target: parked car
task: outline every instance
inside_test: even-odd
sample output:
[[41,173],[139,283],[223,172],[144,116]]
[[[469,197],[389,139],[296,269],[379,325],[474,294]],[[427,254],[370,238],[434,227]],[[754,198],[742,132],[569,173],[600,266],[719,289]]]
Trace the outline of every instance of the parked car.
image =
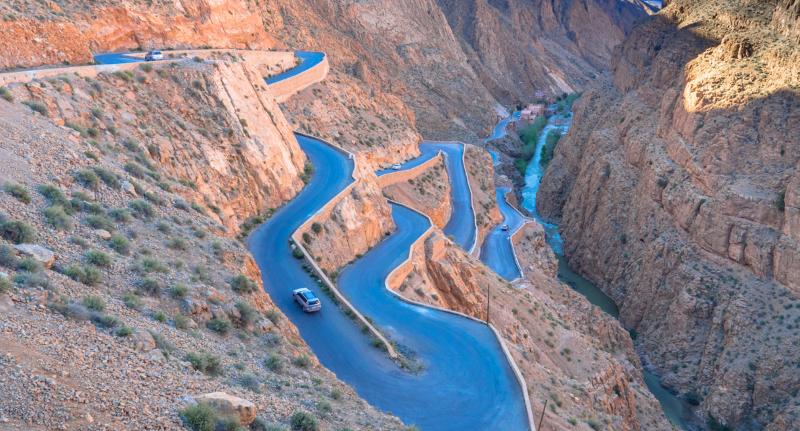
[[395,170],[400,170],[401,168],[401,164],[393,164],[392,169]]
[[501,228],[502,231],[507,231],[509,230],[509,226],[506,224],[504,225],[502,225]]
[[164,58],[163,53],[162,55],[161,51],[154,50],[146,53],[145,57],[145,61],[150,61],[163,60]]
[[319,299],[315,296],[313,292],[306,288],[301,288],[293,291],[293,296],[295,301],[300,305],[304,312],[313,312],[321,310],[321,303]]

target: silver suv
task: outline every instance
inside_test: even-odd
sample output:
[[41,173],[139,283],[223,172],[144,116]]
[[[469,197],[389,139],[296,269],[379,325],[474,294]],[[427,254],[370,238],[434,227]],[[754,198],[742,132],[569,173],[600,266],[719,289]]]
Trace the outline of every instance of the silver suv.
[[163,60],[164,58],[163,53],[162,55],[161,51],[153,50],[154,51],[149,51],[145,56],[145,61],[150,61]]
[[319,299],[315,296],[313,292],[306,288],[301,288],[293,291],[293,296],[295,301],[300,305],[304,312],[313,312],[321,310],[321,303]]

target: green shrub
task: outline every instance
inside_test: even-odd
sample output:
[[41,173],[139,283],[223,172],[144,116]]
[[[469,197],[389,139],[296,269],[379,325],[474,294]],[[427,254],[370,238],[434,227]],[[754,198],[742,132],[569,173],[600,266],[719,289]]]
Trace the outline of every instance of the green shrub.
[[317,411],[319,412],[320,416],[324,417],[331,413],[333,409],[331,403],[326,400],[320,400],[317,404]]
[[82,299],[82,304],[87,308],[94,311],[101,312],[105,311],[106,307],[106,303],[101,297],[96,295],[86,296]]
[[184,329],[188,327],[189,325],[189,318],[181,314],[178,314],[172,317],[175,324],[178,329]]
[[92,168],[96,175],[109,187],[113,189],[120,189],[121,184],[116,175],[113,171],[97,166]]
[[145,169],[141,167],[141,166],[134,162],[129,162],[124,165],[124,170],[136,178],[141,179],[145,178],[146,173]]
[[337,401],[342,399],[342,392],[340,389],[336,388],[331,391],[331,398]]
[[106,329],[115,328],[119,326],[120,322],[118,318],[114,316],[98,316],[97,319],[93,318],[93,322],[98,326]]
[[218,375],[223,371],[219,357],[208,353],[188,353],[183,359],[183,360],[192,364],[193,369],[207,375]]
[[206,215],[207,215],[206,209],[202,206],[194,202],[193,201],[190,205],[192,209],[201,214]]
[[691,405],[695,406],[699,405],[701,400],[699,395],[695,392],[694,391],[690,391],[685,394],[685,398],[687,402]]
[[323,227],[320,223],[316,222],[314,222],[311,227],[312,231],[317,234],[321,233],[323,231]]
[[188,250],[188,244],[183,238],[179,237],[175,237],[169,240],[168,240],[166,244],[168,248],[176,250],[184,251]]
[[189,406],[179,412],[179,415],[186,425],[186,426],[194,431],[215,431],[219,420],[217,412],[213,407],[205,403],[197,403]]
[[27,271],[19,271],[14,277],[14,282],[27,288],[40,287],[47,289],[51,288],[50,287],[50,279],[41,275],[32,273]]
[[779,210],[784,211],[785,209],[785,199],[786,191],[785,189],[778,192],[778,197],[776,201],[775,200],[775,205]]
[[86,211],[90,213],[91,214],[100,215],[104,215],[106,214],[105,210],[102,205],[98,202],[93,202],[86,207]]
[[527,161],[521,158],[515,158],[513,162],[514,166],[523,177],[526,175],[527,167]]
[[142,308],[142,300],[138,296],[131,292],[127,292],[122,298],[123,303],[130,309],[139,310]]
[[250,425],[251,431],[286,431],[286,428],[276,425],[269,424],[257,416]]
[[315,418],[309,413],[304,411],[299,411],[292,414],[290,418],[290,426],[293,431],[319,431],[319,421]]
[[127,238],[120,234],[117,234],[112,237],[109,246],[111,248],[120,254],[125,255],[129,255],[131,247],[130,242]]
[[279,355],[275,353],[270,353],[265,361],[265,365],[269,370],[277,373],[283,370],[284,366],[284,362],[283,358]]
[[268,319],[274,324],[277,326],[280,324],[281,318],[282,316],[280,312],[276,309],[269,309],[265,314],[267,318]]
[[98,284],[100,277],[100,271],[96,267],[89,265],[79,266],[75,264],[72,264],[65,269],[64,274],[76,281],[80,282],[88,286],[94,286]]
[[124,325],[123,325],[116,331],[116,335],[120,337],[127,337],[133,334],[134,330],[131,328]]
[[100,184],[100,180],[93,170],[83,169],[75,174],[76,180],[80,183],[86,188],[92,190],[97,190]]
[[295,258],[299,259],[303,259],[304,258],[304,254],[302,250],[298,247],[297,247],[293,249],[292,254]]
[[17,269],[19,265],[19,259],[16,254],[15,250],[11,246],[4,244],[0,244],[0,266],[4,266],[13,270]]
[[603,429],[604,427],[603,423],[600,421],[596,419],[593,418],[586,421],[586,423],[593,429],[598,431]]
[[302,235],[303,241],[307,244],[311,244],[313,240],[312,236],[307,232],[304,232]]
[[31,257],[26,257],[20,261],[17,269],[29,272],[33,274],[37,274],[41,272],[44,268],[42,264],[37,260]]
[[233,415],[220,419],[217,424],[216,431],[248,431],[248,428],[241,424],[238,416]]
[[11,282],[4,276],[0,276],[0,294],[2,294],[6,293],[10,290],[11,286]]
[[223,335],[227,335],[231,329],[233,325],[231,321],[224,317],[220,317],[209,320],[205,325],[210,329]]
[[146,199],[154,204],[159,206],[163,206],[165,204],[165,200],[155,193],[150,192],[146,192],[144,195],[145,199]]
[[7,87],[3,86],[4,87],[0,87],[0,97],[9,102],[11,102],[15,99],[13,94]]
[[241,316],[241,321],[243,325],[255,324],[260,316],[260,313],[246,301],[238,301],[236,306]]
[[15,244],[30,243],[34,242],[36,236],[35,231],[32,226],[28,223],[16,220],[3,221],[3,217],[0,217],[0,236],[5,239]]
[[111,264],[111,259],[109,255],[105,252],[101,250],[94,249],[89,251],[85,255],[86,261],[90,264],[99,267],[105,267]]
[[170,288],[170,295],[176,298],[185,298],[187,293],[188,293],[188,288],[186,285],[182,284],[178,284],[172,285]]
[[194,231],[195,236],[198,238],[202,239],[206,237],[207,236],[207,232],[204,230],[200,228],[195,228]]
[[88,216],[85,220],[86,225],[94,229],[100,229],[105,230],[111,232],[114,230],[114,225],[112,220],[108,216],[100,214],[95,214]]
[[162,311],[158,311],[160,312],[156,312],[153,316],[153,319],[161,323],[165,323],[167,319],[167,316],[165,312]]
[[173,204],[174,207],[188,212],[190,208],[188,203],[180,199],[177,199]]
[[155,216],[156,212],[153,206],[147,202],[141,199],[133,200],[129,205],[133,212],[135,217],[142,219],[148,220]]
[[10,194],[14,197],[19,201],[25,204],[30,204],[31,200],[28,190],[22,186],[18,184],[13,184],[6,182],[3,187],[4,191]]
[[22,103],[24,104],[30,108],[34,111],[44,116],[48,116],[48,111],[47,106],[40,102],[36,102],[24,101]]
[[156,272],[163,273],[168,273],[169,271],[168,266],[162,263],[157,259],[153,258],[143,258],[139,269],[143,272],[148,273]]
[[166,234],[170,234],[171,232],[171,227],[169,223],[165,221],[158,221],[156,225],[157,229],[161,232]]
[[306,368],[311,365],[312,362],[310,357],[304,354],[299,354],[301,355],[296,356],[294,360],[294,364],[299,367],[302,368]]
[[161,292],[161,283],[156,279],[148,277],[138,281],[137,284],[139,291],[150,296],[160,296]]
[[256,292],[258,289],[256,282],[243,274],[239,274],[232,279],[231,284],[231,289],[235,292],[243,295],[252,292]]

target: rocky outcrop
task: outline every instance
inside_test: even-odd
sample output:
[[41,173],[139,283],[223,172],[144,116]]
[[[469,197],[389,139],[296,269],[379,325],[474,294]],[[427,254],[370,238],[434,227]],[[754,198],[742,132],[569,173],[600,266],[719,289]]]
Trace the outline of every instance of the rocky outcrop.
[[55,260],[55,256],[53,252],[46,248],[35,244],[19,244],[12,246],[16,251],[23,256],[32,258],[41,264],[45,269],[49,269]]
[[[0,69],[21,67],[30,68],[45,65],[86,64],[93,62],[93,58],[86,38],[73,23],[65,21],[42,21],[35,19],[16,18],[12,20],[6,15],[3,19],[3,24],[0,28]],[[53,11],[60,10],[56,4],[52,3]]]
[[211,404],[219,413],[222,417],[234,416],[238,418],[240,423],[246,425],[251,423],[255,418],[258,411],[258,407],[250,401],[230,395],[224,392],[215,392],[211,393],[205,394],[196,397],[196,402]]
[[[384,193],[388,198],[414,208],[430,217],[433,224],[440,229],[444,228],[451,216],[452,210],[450,196],[450,187],[449,178],[445,163],[441,157],[437,157],[433,166],[415,175],[409,175],[409,179],[384,187]],[[393,176],[403,175],[412,170],[389,174]]]
[[337,270],[352,260],[367,252],[376,244],[395,229],[394,221],[391,216],[391,208],[378,187],[376,177],[360,154],[356,159],[356,182],[341,193],[301,227],[303,240],[307,249],[316,259],[320,267],[330,272]]
[[638,332],[637,348],[645,363],[662,374],[662,385],[699,400],[698,416],[709,414],[732,426],[753,422],[766,429],[786,429],[782,424],[797,418],[796,406],[783,404],[800,377],[793,364],[800,361],[797,350],[781,348],[782,343],[798,343],[797,332],[778,322],[793,321],[798,285],[797,186],[799,103],[795,90],[800,83],[795,65],[800,55],[796,44],[773,30],[775,10],[788,2],[697,2],[670,1],[661,13],[638,24],[615,53],[612,74],[605,76],[575,104],[575,118],[545,174],[537,198],[537,209],[547,220],[559,223],[569,265],[607,292],[620,307],[620,321]]
[[475,214],[475,223],[478,230],[478,236],[475,249],[479,251],[486,235],[497,225],[503,221],[503,217],[497,205],[497,199],[494,184],[494,178],[493,161],[490,153],[484,149],[467,144],[464,151],[464,165],[471,193],[472,204]]

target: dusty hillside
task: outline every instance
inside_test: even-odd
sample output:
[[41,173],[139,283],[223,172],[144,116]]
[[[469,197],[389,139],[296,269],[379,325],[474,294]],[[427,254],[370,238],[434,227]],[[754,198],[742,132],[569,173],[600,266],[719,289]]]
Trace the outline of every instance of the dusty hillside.
[[774,430],[793,429],[800,413],[795,399],[800,381],[800,361],[797,299],[800,294],[800,254],[798,220],[800,184],[796,168],[800,155],[800,76],[798,72],[797,18],[795,1],[765,1],[701,2],[670,1],[661,13],[638,24],[615,54],[612,71],[576,103],[573,126],[560,144],[543,180],[537,200],[538,211],[548,219],[560,223],[565,252],[571,266],[606,291],[620,306],[622,323],[638,331],[637,348],[648,366],[662,374],[662,384],[698,404],[696,415],[737,426],[747,424]]
[[[220,223],[266,210],[270,199],[289,199],[296,188],[289,188],[286,197],[270,194],[289,184],[303,185],[289,156],[277,162],[285,176],[270,176],[264,161],[298,145],[291,135],[281,136],[283,117],[274,105],[260,105],[256,87],[249,87],[247,67],[187,63],[160,72],[136,71],[130,81],[122,75],[85,79],[72,75],[3,91],[0,103],[0,285],[0,380],[5,390],[0,395],[0,429],[110,428],[128,430],[183,428],[179,412],[200,395],[220,391],[238,397],[244,423],[257,418],[253,429],[265,429],[269,423],[286,427],[292,414],[306,410],[325,429],[357,426],[365,421],[385,429],[405,429],[400,422],[366,405],[356,394],[318,363],[295,329],[263,291],[258,268],[241,242],[231,237],[240,230],[227,229]],[[228,181],[227,194],[247,181],[249,191],[224,199],[218,190]],[[244,134],[233,110],[244,119],[264,123]],[[234,95],[243,93],[250,102],[244,107]],[[225,179],[225,171],[239,170],[235,179]],[[202,178],[213,175],[213,190]],[[302,165],[302,153],[296,148],[297,164]],[[223,92],[231,98],[213,100]],[[230,147],[223,158],[213,156]],[[72,128],[59,125],[66,118]],[[182,151],[173,151],[179,141]]]

